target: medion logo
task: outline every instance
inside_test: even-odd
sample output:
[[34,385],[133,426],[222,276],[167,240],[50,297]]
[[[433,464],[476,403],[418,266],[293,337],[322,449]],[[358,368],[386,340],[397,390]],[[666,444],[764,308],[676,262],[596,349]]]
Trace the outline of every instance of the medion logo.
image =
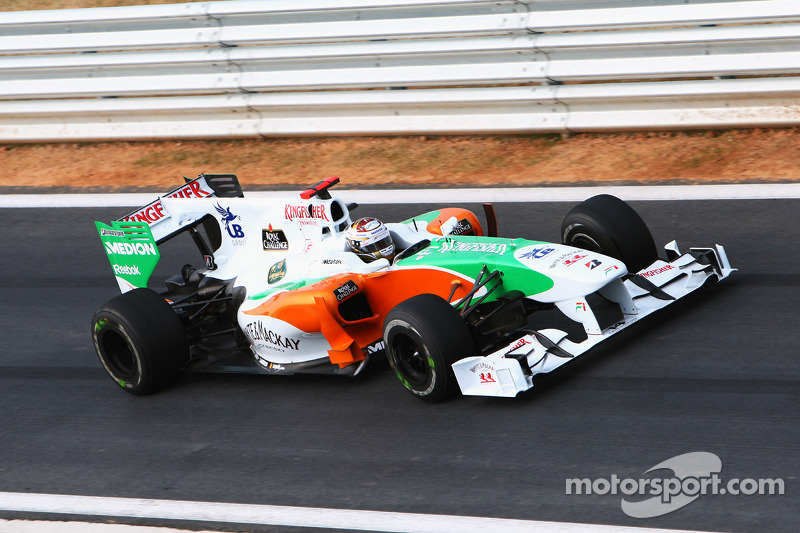
[[104,242],[107,254],[132,255],[158,255],[154,243],[140,243],[110,242]]

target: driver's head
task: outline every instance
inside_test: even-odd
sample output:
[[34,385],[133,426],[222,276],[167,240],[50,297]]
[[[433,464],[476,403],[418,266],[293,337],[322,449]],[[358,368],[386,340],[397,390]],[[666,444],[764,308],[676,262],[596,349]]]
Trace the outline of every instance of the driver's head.
[[394,258],[395,247],[388,229],[380,220],[372,217],[365,217],[357,220],[351,224],[346,233],[346,241],[348,249],[355,253],[365,261],[370,262],[381,258],[385,258],[390,261]]

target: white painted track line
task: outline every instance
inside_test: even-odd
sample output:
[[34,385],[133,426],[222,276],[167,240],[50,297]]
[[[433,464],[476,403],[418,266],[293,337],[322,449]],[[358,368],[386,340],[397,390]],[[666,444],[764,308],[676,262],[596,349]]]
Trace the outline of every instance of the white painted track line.
[[[396,533],[548,533],[677,533],[673,530],[630,527],[474,517],[317,508],[142,499],[0,492],[0,509],[36,513],[49,513],[117,517],[160,519],[334,529]],[[8,533],[18,533],[10,528]]]
[[[366,204],[381,203],[469,203],[492,202],[496,203],[513,202],[579,202],[597,194],[611,194],[628,201],[685,200],[800,199],[800,183],[784,184],[738,184],[704,185],[562,187],[439,189],[407,189],[353,190],[334,188],[333,193],[346,201]],[[156,191],[152,193],[93,194],[20,194],[0,195],[0,208],[34,208],[135,207],[147,204],[165,191]],[[245,191],[245,196],[256,198],[283,197],[299,195],[299,190],[288,191],[250,192]]]
[[0,533],[217,533],[209,530],[199,531],[190,531],[172,528],[147,526],[136,526],[117,524],[53,521],[29,520],[6,520],[0,519]]

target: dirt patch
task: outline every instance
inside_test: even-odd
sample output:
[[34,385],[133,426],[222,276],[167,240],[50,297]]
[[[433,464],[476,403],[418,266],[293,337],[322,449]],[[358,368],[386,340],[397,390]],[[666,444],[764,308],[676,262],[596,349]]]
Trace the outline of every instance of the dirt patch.
[[[193,177],[202,172],[235,172],[247,189],[303,185],[334,175],[341,176],[343,185],[355,187],[390,185],[482,186],[503,185],[549,185],[599,183],[621,184],[630,182],[665,183],[800,181],[800,129],[760,129],[733,131],[600,134],[581,134],[566,138],[556,135],[443,137],[438,136],[243,140],[43,144],[39,145],[0,145],[0,188],[13,191],[32,187],[165,190],[181,182],[181,175]],[[0,0],[0,11],[10,11],[178,3],[182,0]]]
[[185,3],[196,0],[0,0],[0,11],[16,11],[58,9],[86,8],[103,7],[115,7],[137,5],[154,5],[176,3]]
[[665,183],[800,181],[800,129],[777,129],[690,133],[581,134],[566,138],[556,135],[518,136],[320,138],[193,141],[86,143],[0,145],[0,168],[4,169],[0,186],[17,188],[58,187],[165,190],[181,182],[181,176],[195,177],[200,172],[237,174],[244,186],[252,189],[310,184],[333,175],[341,177],[343,185],[353,187],[388,185],[529,186],[595,183],[622,184],[630,182]]

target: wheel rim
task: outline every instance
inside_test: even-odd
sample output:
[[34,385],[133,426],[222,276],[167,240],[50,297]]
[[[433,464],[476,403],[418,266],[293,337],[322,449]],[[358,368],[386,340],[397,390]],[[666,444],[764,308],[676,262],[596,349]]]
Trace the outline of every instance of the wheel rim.
[[137,366],[136,359],[128,343],[124,337],[115,331],[108,331],[103,335],[102,342],[103,352],[106,361],[110,369],[120,378],[125,380],[129,380],[135,377],[137,370]]
[[426,385],[430,382],[432,371],[426,354],[423,347],[408,335],[398,334],[393,340],[392,347],[393,358],[396,365],[396,370],[415,388],[419,388]]
[[577,233],[572,236],[569,243],[571,246],[579,248],[590,251],[601,253],[603,252],[602,248],[598,242],[588,235],[583,233]]

